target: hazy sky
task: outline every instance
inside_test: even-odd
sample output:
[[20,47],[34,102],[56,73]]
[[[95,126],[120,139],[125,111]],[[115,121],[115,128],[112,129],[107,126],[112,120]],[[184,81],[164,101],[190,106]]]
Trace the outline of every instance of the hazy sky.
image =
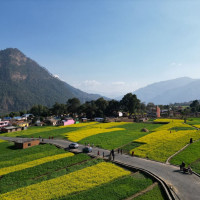
[[87,92],[99,93],[111,97],[119,96],[153,82],[186,76],[194,78],[200,78],[200,1],[188,0],[157,1],[149,0],[56,0],[0,0],[0,50],[9,47],[19,48],[24,54],[33,59],[52,73],[68,83]]

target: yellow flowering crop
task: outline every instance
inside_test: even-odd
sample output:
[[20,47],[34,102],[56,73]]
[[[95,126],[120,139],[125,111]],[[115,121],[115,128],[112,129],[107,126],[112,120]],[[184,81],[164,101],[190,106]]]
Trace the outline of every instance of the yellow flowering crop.
[[0,195],[0,199],[5,200],[15,200],[13,199],[22,200],[37,200],[39,199],[46,200],[58,198],[77,192],[90,189],[97,186],[111,181],[117,178],[130,174],[130,172],[123,169],[115,165],[110,163],[103,162],[94,166],[88,167],[57,178],[56,178],[22,188]]
[[147,157],[154,160],[165,161],[166,161],[168,157],[169,157],[179,150],[188,143],[189,143],[190,138],[193,138],[195,140],[200,138],[200,132],[194,131],[196,130],[182,131],[173,131],[170,133],[169,131],[163,130],[165,131],[158,131],[150,134],[138,139],[139,140],[135,140],[135,142],[146,143],[132,150],[136,153],[134,154],[143,157]]
[[110,127],[115,127],[117,126],[126,124],[127,123],[113,122],[111,123],[96,123],[86,127],[81,128],[81,129],[63,134],[70,140],[76,142],[81,140],[85,138],[90,136],[95,135],[102,133],[109,132],[118,131],[122,131],[126,129],[122,128],[112,128]]
[[55,160],[56,160],[72,156],[75,154],[71,153],[67,152],[69,153],[56,154],[58,155],[50,156],[39,159],[24,163],[13,166],[2,168],[0,170],[0,176],[6,174],[16,171],[22,170],[28,168],[32,167],[48,162]]
[[165,161],[166,161],[168,157],[169,157],[179,150],[187,144],[188,144],[191,137],[194,141],[200,138],[200,131],[194,130],[183,130],[179,131],[173,130],[170,131],[171,128],[176,127],[191,127],[190,125],[186,124],[183,123],[183,120],[161,119],[158,120],[155,121],[157,121],[170,122],[167,124],[157,128],[153,133],[149,134],[134,141],[135,142],[143,143],[142,145],[136,148],[131,150],[130,152],[134,151],[135,155],[142,157],[147,157],[154,160]]
[[161,126],[155,129],[155,131],[164,130],[168,130],[174,127],[187,127],[191,128],[191,126],[187,124],[184,123],[184,120],[174,119],[156,119],[155,122],[169,122],[168,124]]
[[[93,125],[98,123],[96,122],[89,122],[85,123],[81,123],[69,125],[67,127],[83,127]],[[66,129],[66,126],[64,126],[65,127]]]
[[200,124],[196,124],[198,125],[193,125],[194,127],[199,128],[200,128]]
[[0,138],[0,143],[7,142],[5,140],[1,140]]

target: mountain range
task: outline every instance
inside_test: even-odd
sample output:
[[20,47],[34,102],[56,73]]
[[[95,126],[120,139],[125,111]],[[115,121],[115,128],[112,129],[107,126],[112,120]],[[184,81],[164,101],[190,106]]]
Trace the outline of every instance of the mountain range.
[[82,103],[86,101],[95,100],[102,96],[94,94],[89,94],[73,87],[65,82],[55,77],[50,73],[43,67],[42,67],[33,60],[24,55],[21,51],[15,48],[8,48],[0,51],[0,113],[6,113],[12,111],[26,110],[31,108],[34,104],[40,104],[48,106],[52,106],[55,102],[64,103],[70,98],[74,97],[79,98]]
[[200,79],[194,79],[187,77],[183,77],[181,78],[180,78],[164,81],[159,82],[148,85],[133,92],[141,101],[147,103],[151,102],[155,104],[164,104],[164,105],[172,103],[180,103],[192,101],[198,99],[199,101],[200,97]]

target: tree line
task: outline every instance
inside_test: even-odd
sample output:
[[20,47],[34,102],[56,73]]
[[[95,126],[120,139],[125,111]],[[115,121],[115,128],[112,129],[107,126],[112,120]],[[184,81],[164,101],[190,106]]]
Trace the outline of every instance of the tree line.
[[[147,105],[139,100],[135,94],[129,93],[123,96],[122,101],[112,100],[106,100],[102,97],[96,100],[88,101],[82,104],[78,98],[74,98],[68,99],[65,104],[56,102],[54,104],[51,108],[40,104],[32,106],[30,110],[25,111],[13,112],[6,116],[14,117],[15,116],[22,116],[23,114],[30,113],[37,117],[45,117],[53,115],[56,116],[62,116],[67,115],[75,118],[78,114],[78,117],[85,117],[91,119],[95,117],[117,117],[119,112],[126,112],[129,116],[133,115],[137,115],[144,116],[145,113],[150,112],[155,109],[155,105],[151,102],[147,104]],[[200,104],[198,100],[194,100],[189,106],[180,111],[181,116],[188,116],[193,113],[194,114],[200,111]],[[177,106],[172,104],[168,105],[158,105],[162,109],[175,111]]]
[[129,113],[129,115],[132,115],[137,112],[144,112],[145,110],[145,104],[140,102],[140,101],[135,94],[129,93],[125,95],[124,96],[121,101],[113,100],[106,100],[102,97],[96,100],[88,101],[82,104],[78,98],[74,98],[68,99],[66,103],[64,104],[56,102],[55,102],[53,106],[49,108],[49,107],[42,105],[34,105],[29,111],[12,112],[8,115],[11,117],[22,115],[26,113],[30,113],[34,115],[35,116],[40,116],[45,117],[53,115],[57,116],[68,115],[72,117],[78,116],[81,117],[91,118],[98,117],[117,116],[119,111]]

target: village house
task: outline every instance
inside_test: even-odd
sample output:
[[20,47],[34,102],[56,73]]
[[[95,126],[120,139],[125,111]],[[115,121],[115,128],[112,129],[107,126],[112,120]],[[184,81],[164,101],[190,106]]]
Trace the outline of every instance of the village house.
[[5,127],[9,125],[9,121],[0,121],[0,128]]
[[57,125],[60,126],[65,126],[73,124],[75,124],[75,121],[72,119],[64,119],[66,120],[61,120],[57,122]]
[[25,127],[29,127],[29,123],[22,120],[18,121],[11,121],[10,123],[14,126]]
[[58,121],[58,119],[52,118],[47,118],[45,121],[45,122],[47,125],[56,126]]
[[8,126],[1,128],[1,131],[5,133],[16,132],[17,131],[21,131],[22,129],[22,127]]
[[35,146],[40,144],[40,140],[38,139],[25,139],[27,140],[17,139],[19,140],[15,141],[15,147],[21,149],[25,149],[30,147]]
[[83,122],[87,122],[88,119],[86,118],[81,118],[82,123]]
[[104,121],[104,118],[97,117],[93,119],[95,120],[93,121],[102,122]]

